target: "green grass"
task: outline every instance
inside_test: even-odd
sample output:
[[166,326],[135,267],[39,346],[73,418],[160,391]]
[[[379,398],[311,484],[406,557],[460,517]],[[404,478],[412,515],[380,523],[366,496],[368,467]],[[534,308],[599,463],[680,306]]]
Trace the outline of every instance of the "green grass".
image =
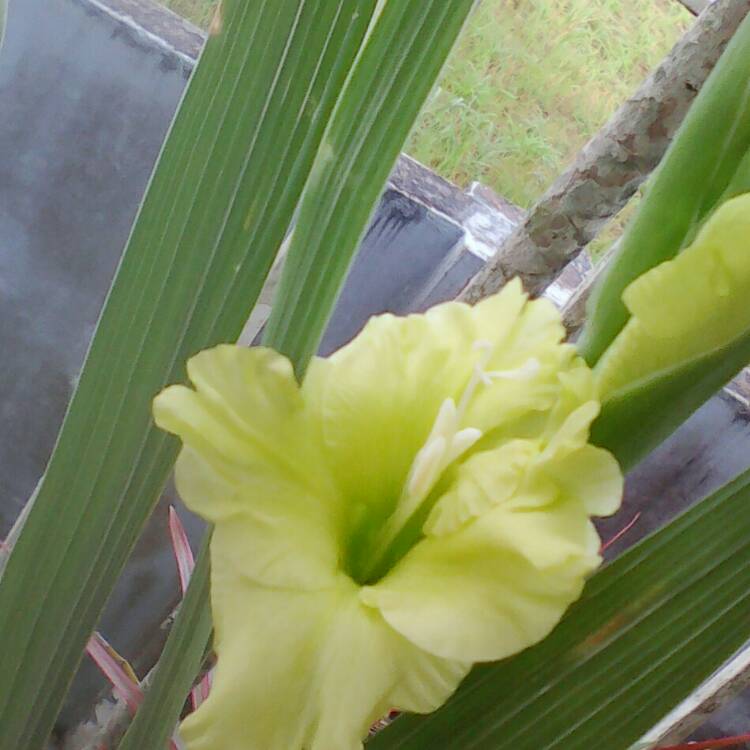
[[[440,86],[435,93],[407,145],[406,151],[445,177],[463,186],[477,179],[521,206],[528,207],[541,193],[673,45],[690,23],[691,15],[675,0],[483,0],[452,56]],[[213,0],[166,0],[169,7],[205,27],[210,22]]]
[[524,207],[529,206],[563,169],[585,142],[597,131],[674,44],[691,20],[688,12],[673,0],[484,0],[452,58],[442,84],[406,150],[460,185],[476,179]]
[[177,13],[188,19],[202,28],[207,29],[212,17],[215,0],[159,0],[165,5]]

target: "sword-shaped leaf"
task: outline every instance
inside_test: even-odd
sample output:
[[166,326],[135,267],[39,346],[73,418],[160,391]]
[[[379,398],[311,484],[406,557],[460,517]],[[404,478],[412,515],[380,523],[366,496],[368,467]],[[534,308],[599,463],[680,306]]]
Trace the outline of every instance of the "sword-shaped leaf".
[[326,125],[368,27],[376,0],[224,0],[218,7],[208,41],[163,150],[104,309],[77,388],[32,511],[0,581],[0,668],[4,677],[0,690],[0,722],[3,748],[34,750],[44,745],[65,692],[112,586],[160,493],[177,453],[177,442],[152,426],[151,399],[165,384],[185,379],[184,364],[189,355],[218,342],[237,339],[290,224]]

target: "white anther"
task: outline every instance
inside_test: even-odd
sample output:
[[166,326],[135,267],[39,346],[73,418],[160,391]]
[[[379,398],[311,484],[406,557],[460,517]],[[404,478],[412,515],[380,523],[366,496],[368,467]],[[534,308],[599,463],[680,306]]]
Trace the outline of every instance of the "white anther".
[[[541,369],[541,365],[538,359],[532,357],[525,362],[521,367],[510,370],[485,372],[484,375],[490,383],[494,379],[517,380],[527,380],[536,376]],[[483,377],[483,382],[486,382]]]
[[532,357],[519,367],[511,370],[486,371],[485,368],[492,356],[495,346],[487,340],[476,340],[473,345],[474,349],[482,352],[458,404],[451,398],[446,398],[441,404],[430,432],[422,448],[417,452],[395,509],[384,525],[374,545],[373,558],[368,574],[377,568],[391,545],[431,492],[445,470],[474,446],[483,436],[483,431],[473,426],[459,429],[470,402],[480,384],[491,386],[494,380],[526,380],[534,377],[542,367],[539,360]]
[[390,545],[418,510],[450,464],[472,447],[482,436],[482,431],[472,427],[459,429],[460,414],[452,398],[446,398],[441,405],[428,438],[422,447],[415,456],[399,501],[391,516],[387,520],[378,536],[373,556],[374,562],[370,570],[377,568],[377,563],[387,551]]
[[425,497],[438,477],[444,465],[444,459],[448,445],[447,439],[441,435],[427,442],[416,456],[410,474],[407,490],[410,497],[421,499]]
[[441,405],[431,431],[427,439],[426,445],[439,436],[443,436],[448,442],[458,427],[457,410],[455,402],[452,398],[446,398]]
[[453,462],[473,446],[483,435],[482,431],[477,428],[468,427],[457,432],[449,445],[445,458],[445,462],[446,466]]

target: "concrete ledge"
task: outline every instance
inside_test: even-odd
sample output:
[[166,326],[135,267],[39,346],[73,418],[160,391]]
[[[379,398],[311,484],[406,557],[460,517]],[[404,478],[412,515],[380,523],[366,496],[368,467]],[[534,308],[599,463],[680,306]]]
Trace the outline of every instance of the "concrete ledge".
[[129,33],[144,43],[160,46],[167,53],[173,54],[181,59],[186,65],[186,76],[192,68],[203,46],[206,36],[203,31],[182,17],[161,5],[155,3],[150,0],[76,0],[81,4],[108,14],[123,25],[125,33]]

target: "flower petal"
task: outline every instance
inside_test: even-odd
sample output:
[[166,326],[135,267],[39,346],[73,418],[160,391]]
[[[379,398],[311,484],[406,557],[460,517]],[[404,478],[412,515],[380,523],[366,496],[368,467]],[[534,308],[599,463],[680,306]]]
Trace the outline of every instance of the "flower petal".
[[[562,409],[556,409],[549,417],[537,438],[498,440],[497,445],[473,454],[456,469],[454,479],[447,492],[438,499],[424,524],[423,531],[430,536],[444,536],[460,529],[462,525],[502,505],[509,510],[542,510],[557,499],[568,499],[587,515],[609,515],[618,508],[622,497],[623,481],[617,461],[606,451],[587,444],[590,424],[600,411],[598,402],[591,400],[578,406],[569,393],[563,400],[571,411],[566,416]],[[585,397],[590,395],[584,391],[578,395]]]
[[326,490],[326,475],[319,469],[320,455],[312,438],[312,424],[288,360],[270,349],[221,345],[195,355],[188,362],[188,373],[195,386],[195,390],[182,386],[170,386],[154,399],[154,414],[157,425],[181,438],[183,442],[211,462],[232,463],[268,474],[273,472],[290,477],[316,491]]
[[[597,401],[591,400],[572,410],[556,428],[549,438],[545,451],[545,458],[558,458],[564,460],[566,456],[586,445],[588,440],[590,427],[593,421],[599,415],[600,407]],[[547,430],[551,432],[551,424]]]
[[624,292],[623,299],[632,317],[601,358],[595,369],[601,392],[606,399],[614,397],[648,378],[678,367],[728,345],[750,328],[750,307],[747,303],[750,293],[750,193],[726,201],[707,221],[692,244],[673,259],[656,266],[631,283]]
[[579,503],[558,501],[543,511],[512,511],[501,505],[452,534],[426,538],[413,548],[388,575],[376,585],[363,590],[363,600],[379,609],[388,623],[418,646],[438,656],[486,661],[503,658],[534,644],[550,632],[570,604],[580,595],[586,575],[599,565],[597,534]]
[[[313,360],[303,383],[304,396],[320,414],[323,440],[329,465],[349,503],[381,508],[385,516],[395,507],[415,456],[427,438],[445,398],[459,394],[471,375],[470,347],[472,322],[467,305],[451,304],[431,316],[410,316],[403,318],[385,315],[372,318],[359,336],[327,360]],[[437,316],[443,324],[440,329],[434,321]]]
[[[565,334],[558,312],[548,300],[538,299],[526,303],[518,313],[511,329],[494,348],[484,366],[487,371],[506,375],[492,380],[490,385],[478,389],[468,405],[465,420],[467,424],[488,432],[519,418],[531,411],[544,411],[555,404],[561,389],[559,375],[575,363],[575,348],[561,342]],[[481,311],[481,322],[486,325],[486,316]],[[481,310],[483,303],[476,307]]]
[[288,362],[269,350],[222,346],[199,354],[189,362],[189,372],[199,390],[178,386],[169,387],[156,398],[154,408],[157,424],[179,435],[185,443],[176,463],[175,478],[179,494],[190,509],[217,525],[216,536],[246,578],[271,586],[317,588],[330,585],[338,564],[341,527],[341,501],[327,475],[312,437],[312,427]]
[[282,591],[255,586],[238,576],[214,539],[212,546],[212,599],[216,630],[215,645],[218,655],[214,685],[207,701],[183,722],[181,730],[190,750],[287,750],[358,750],[372,722],[392,708],[430,711],[450,696],[468,667],[425,654],[392,630],[377,612],[360,604],[354,584],[343,576],[329,590],[314,592]]
[[476,435],[526,411],[547,408],[558,391],[557,371],[559,359],[571,359],[571,351],[558,345],[563,333],[558,314],[543,301],[529,303],[517,279],[506,286],[502,292],[472,307],[456,302],[436,306],[425,314],[398,318],[387,314],[372,319],[358,337],[327,360],[313,360],[303,384],[303,396],[320,418],[321,440],[325,448],[327,461],[350,508],[352,546],[360,551],[369,547],[371,530],[377,529],[396,508],[417,453],[422,449],[447,398],[458,404],[475,375],[475,366],[484,361],[489,366],[521,370],[531,362],[539,361],[544,373],[530,386],[526,377],[501,377],[475,390],[493,393],[492,398],[476,397],[481,409],[467,403],[461,428]]
[[488,512],[501,503],[510,500],[519,489],[529,466],[539,453],[538,442],[530,440],[512,440],[494,450],[475,454],[458,468],[456,480],[450,490],[440,498],[430,514],[424,526],[425,534],[441,536],[454,531],[467,522]]
[[618,510],[623,492],[623,478],[621,470],[615,458],[606,450],[590,445],[586,445],[561,460],[553,460],[542,469],[566,497],[576,500],[582,504],[588,514],[594,516],[609,516]]

